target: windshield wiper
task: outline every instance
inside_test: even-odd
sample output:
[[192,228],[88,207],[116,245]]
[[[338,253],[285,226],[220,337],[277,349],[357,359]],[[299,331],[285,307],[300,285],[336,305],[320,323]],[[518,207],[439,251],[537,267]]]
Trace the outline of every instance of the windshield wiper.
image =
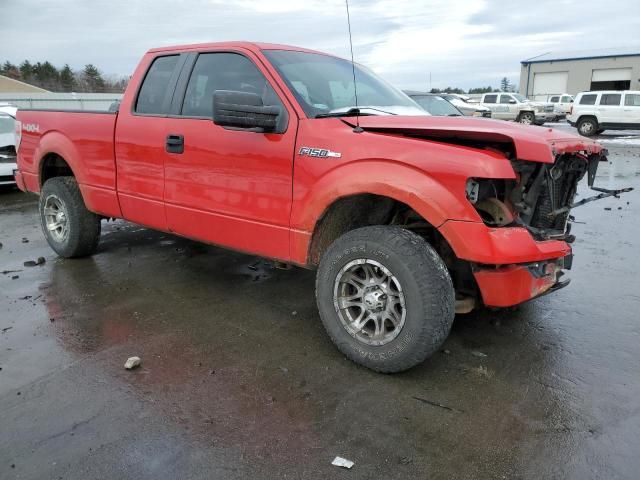
[[[362,115],[360,116],[374,115],[374,114],[361,111],[360,108],[352,107],[345,111],[338,112],[334,112],[322,113],[318,114],[313,118],[343,117],[353,116]],[[396,113],[370,107],[363,107],[364,110],[371,110],[388,114],[393,115],[397,115]]]

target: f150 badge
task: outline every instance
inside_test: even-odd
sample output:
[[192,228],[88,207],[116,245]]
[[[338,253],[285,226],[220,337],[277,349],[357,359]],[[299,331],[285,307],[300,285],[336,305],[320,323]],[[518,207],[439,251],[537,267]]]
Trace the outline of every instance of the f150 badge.
[[303,156],[307,156],[321,158],[333,157],[334,158],[341,158],[341,153],[332,151],[325,149],[306,147],[301,147],[299,151],[299,155]]

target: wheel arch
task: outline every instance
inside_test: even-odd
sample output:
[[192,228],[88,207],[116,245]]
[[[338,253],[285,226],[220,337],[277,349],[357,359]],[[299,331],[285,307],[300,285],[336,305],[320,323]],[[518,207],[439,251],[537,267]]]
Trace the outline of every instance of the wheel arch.
[[45,181],[56,176],[74,176],[80,185],[84,182],[83,173],[80,162],[80,156],[72,141],[63,134],[57,131],[51,131],[43,135],[34,154],[35,158],[38,158],[38,177],[39,185],[41,188]]

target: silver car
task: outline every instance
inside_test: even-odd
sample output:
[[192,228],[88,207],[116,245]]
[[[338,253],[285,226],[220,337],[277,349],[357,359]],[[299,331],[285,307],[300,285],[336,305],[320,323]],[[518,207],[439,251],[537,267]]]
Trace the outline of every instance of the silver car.
[[5,185],[10,185],[15,184],[14,170],[17,168],[16,161],[16,145],[15,116],[18,108],[8,105],[0,105],[0,186]]

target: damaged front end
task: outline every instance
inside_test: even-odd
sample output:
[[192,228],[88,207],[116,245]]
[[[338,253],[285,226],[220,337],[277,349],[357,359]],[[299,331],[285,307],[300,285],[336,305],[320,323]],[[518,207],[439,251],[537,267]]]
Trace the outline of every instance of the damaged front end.
[[[579,152],[559,154],[553,163],[546,163],[516,160],[510,161],[516,174],[516,180],[470,179],[467,186],[467,196],[487,225],[496,227],[503,226],[520,226],[526,228],[536,240],[562,240],[572,243],[574,239],[570,234],[571,209],[589,202],[630,191],[631,189],[610,190],[593,186],[599,162],[606,161],[606,150],[597,153],[585,154]],[[574,203],[579,181],[586,175],[588,176],[588,186],[599,194]]]
[[[516,176],[515,180],[499,179],[470,179],[467,184],[467,197],[474,206],[486,225],[493,228],[508,227],[525,227],[536,242],[561,241],[571,244],[576,239],[571,233],[571,209],[586,203],[611,196],[615,196],[633,189],[608,190],[594,186],[598,164],[606,159],[607,151],[603,150],[596,152],[565,152],[557,155],[553,163],[510,160]],[[502,264],[472,264],[472,271],[485,305],[503,307],[517,304],[557,290],[569,284],[569,280],[563,279],[564,271],[571,268],[574,258],[569,246],[562,257],[548,258],[530,263]],[[587,175],[588,186],[599,194],[575,202],[579,182]]]

